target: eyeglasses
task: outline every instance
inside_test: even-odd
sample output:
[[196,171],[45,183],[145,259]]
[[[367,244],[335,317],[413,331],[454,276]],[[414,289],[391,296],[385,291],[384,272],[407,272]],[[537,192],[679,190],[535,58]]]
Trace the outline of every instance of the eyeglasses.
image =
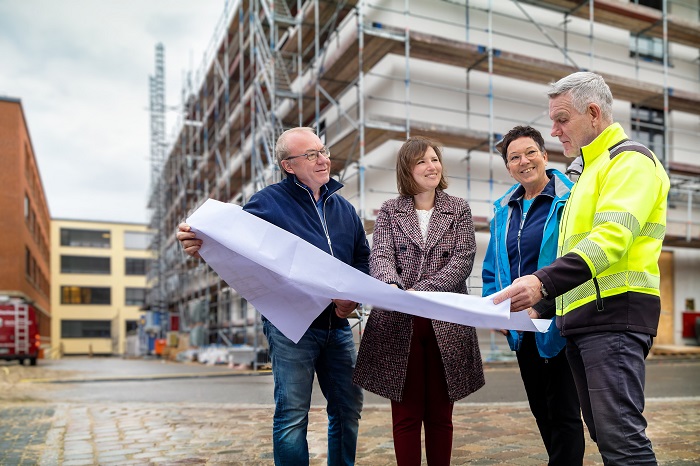
[[297,158],[304,157],[310,162],[315,162],[317,158],[321,155],[325,157],[330,159],[331,156],[329,148],[324,146],[321,150],[309,150],[303,154],[294,156],[287,157],[283,160],[291,160]]
[[508,162],[509,165],[515,165],[520,164],[523,156],[529,160],[533,160],[539,154],[538,150],[533,149],[528,151],[524,154],[514,153],[509,157]]

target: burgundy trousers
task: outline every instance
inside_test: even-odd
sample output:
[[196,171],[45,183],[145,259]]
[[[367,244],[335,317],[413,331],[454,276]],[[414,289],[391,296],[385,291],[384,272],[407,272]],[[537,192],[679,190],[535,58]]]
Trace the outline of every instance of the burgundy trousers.
[[419,466],[421,462],[421,427],[425,428],[425,446],[427,463],[431,466],[449,466],[451,457],[453,430],[452,420],[453,404],[449,400],[444,368],[430,319],[414,316],[410,350],[407,372],[402,402],[391,401],[392,411],[394,446],[398,466]]

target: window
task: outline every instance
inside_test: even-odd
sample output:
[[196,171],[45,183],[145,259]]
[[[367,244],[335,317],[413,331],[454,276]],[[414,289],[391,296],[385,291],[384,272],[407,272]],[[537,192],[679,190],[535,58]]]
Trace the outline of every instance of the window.
[[36,218],[36,214],[32,208],[29,213],[29,231],[33,233],[33,237],[35,236]]
[[[28,194],[25,193],[24,206],[24,210],[25,222],[30,232],[35,234],[36,215],[32,207],[32,204]],[[34,237],[35,235],[31,235]]]
[[31,279],[31,275],[32,271],[31,269],[32,257],[31,253],[28,247],[25,247],[25,274],[28,279]]
[[133,335],[138,334],[138,321],[136,320],[125,320],[125,334],[129,335]]
[[655,153],[659,159],[663,161],[664,155],[664,114],[662,110],[632,105],[631,112],[631,133],[630,138],[645,145]]
[[657,10],[662,11],[663,5],[663,0],[630,0],[630,3],[633,3],[649,7]]
[[641,34],[639,35],[630,35],[630,57],[638,57],[643,60],[663,63],[664,55],[663,42],[661,38],[650,37]]
[[108,287],[90,287],[68,286],[61,286],[61,304],[76,304],[99,305],[111,305],[111,289]]
[[147,259],[127,258],[125,260],[125,275],[146,275],[147,267],[149,262]]
[[125,249],[140,250],[145,250],[149,249],[151,241],[153,236],[152,233],[144,232],[126,231],[124,238],[124,245]]
[[107,320],[61,320],[61,338],[111,338],[111,322]]
[[26,180],[29,181],[31,176],[31,167],[32,169],[31,161],[31,157],[29,149],[27,144],[26,143],[24,147],[25,163],[25,168],[24,166]]
[[89,230],[79,229],[61,228],[60,232],[61,246],[78,247],[109,248],[111,235],[109,230]]
[[[642,34],[637,35],[630,35],[630,57],[638,57],[644,60],[663,63],[664,53],[662,38],[653,37]],[[630,2],[661,11],[663,11],[663,0],[630,0]]]
[[125,305],[130,306],[142,306],[145,302],[146,292],[146,288],[125,288]]
[[61,255],[61,273],[72,273],[95,274],[102,274],[106,275],[110,274],[111,266],[109,257],[74,256],[69,256]]
[[36,281],[37,273],[38,269],[36,261],[34,257],[31,257],[30,274],[30,281],[33,283],[37,282]]

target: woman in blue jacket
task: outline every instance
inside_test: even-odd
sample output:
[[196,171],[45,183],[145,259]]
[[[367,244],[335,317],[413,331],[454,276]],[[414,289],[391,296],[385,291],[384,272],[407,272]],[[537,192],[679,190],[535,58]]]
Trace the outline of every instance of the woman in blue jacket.
[[[556,258],[560,216],[573,183],[559,171],[546,169],[547,155],[540,131],[528,126],[517,126],[505,135],[499,146],[507,170],[517,183],[494,203],[494,215],[490,225],[491,236],[483,265],[483,295],[488,296],[505,288],[514,280],[551,263]],[[505,331],[510,346],[516,353],[521,375],[530,405],[549,457],[549,465],[582,465],[584,446],[583,427],[580,414],[580,405],[571,371],[564,351],[565,339],[561,337],[554,321],[554,300],[544,300],[527,311],[532,318],[548,318],[552,320],[548,331],[544,333]]]

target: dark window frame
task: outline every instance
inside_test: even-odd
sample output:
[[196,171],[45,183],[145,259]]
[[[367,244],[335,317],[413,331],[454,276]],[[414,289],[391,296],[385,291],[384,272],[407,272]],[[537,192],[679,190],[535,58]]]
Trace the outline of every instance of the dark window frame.
[[86,229],[63,227],[61,227],[59,232],[60,240],[60,246],[65,247],[81,247],[105,249],[111,249],[111,231],[109,230]]
[[124,271],[125,275],[132,276],[144,276],[147,274],[149,265],[149,259],[145,258],[134,258],[126,257],[124,264]]
[[112,336],[111,320],[90,320],[68,319],[63,319],[61,322],[61,338],[65,339],[82,338],[111,338]]
[[111,275],[111,258],[107,256],[85,256],[61,255],[60,258],[61,263],[60,266],[61,273],[68,274],[80,274],[103,275]]
[[663,110],[640,106],[632,104],[630,114],[630,124],[631,128],[630,137],[631,139],[643,144],[653,151],[659,159],[663,162],[665,157],[664,153],[665,149],[665,134],[664,130],[665,124],[665,116]]
[[[663,39],[650,36],[643,34],[630,34],[630,58],[637,57],[645,61],[663,64],[664,56],[668,51],[663,48]],[[663,11],[663,0],[630,0],[630,2],[660,11]]]
[[[125,287],[125,306],[143,306],[145,303],[147,292],[147,288],[133,287]],[[133,294],[138,291],[142,295],[139,297],[134,297]]]
[[61,305],[111,305],[111,287],[73,286],[61,286],[60,293]]

